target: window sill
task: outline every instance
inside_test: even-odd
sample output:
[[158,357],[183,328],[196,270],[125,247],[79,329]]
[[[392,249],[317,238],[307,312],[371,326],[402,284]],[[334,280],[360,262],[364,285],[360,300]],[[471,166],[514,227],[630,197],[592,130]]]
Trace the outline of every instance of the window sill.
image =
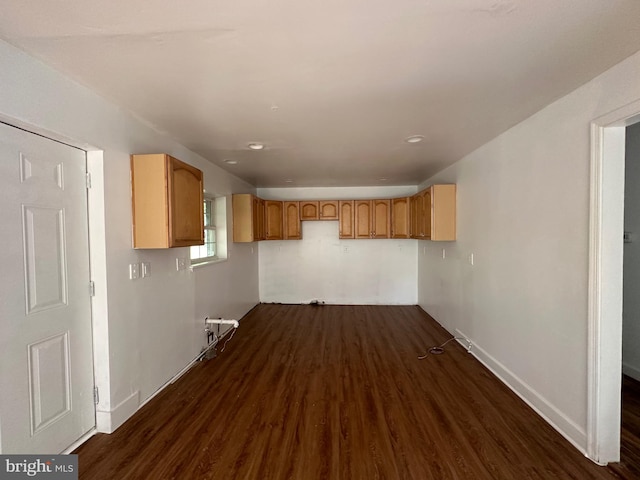
[[190,266],[191,270],[198,269],[205,266],[221,263],[227,261],[227,258],[218,258],[210,260],[201,262],[193,263]]

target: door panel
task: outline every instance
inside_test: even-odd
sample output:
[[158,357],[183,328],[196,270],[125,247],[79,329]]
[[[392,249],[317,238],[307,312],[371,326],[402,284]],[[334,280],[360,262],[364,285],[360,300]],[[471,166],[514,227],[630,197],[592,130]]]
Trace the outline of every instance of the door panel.
[[0,379],[0,453],[59,453],[95,426],[95,410],[93,400],[93,384],[89,257],[85,152],[0,123],[0,224],[3,240],[0,256],[3,274],[0,278]]
[[364,201],[355,201],[355,238],[372,238],[373,230],[371,219],[371,203],[368,199]]

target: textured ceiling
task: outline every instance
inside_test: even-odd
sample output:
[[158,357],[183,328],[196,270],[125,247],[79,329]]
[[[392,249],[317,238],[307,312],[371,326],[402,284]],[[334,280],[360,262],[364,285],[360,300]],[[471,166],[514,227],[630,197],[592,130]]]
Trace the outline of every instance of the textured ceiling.
[[[260,187],[295,186],[413,185],[421,182],[520,121],[640,49],[640,0],[352,0],[298,1],[268,0],[191,0],[185,3],[162,0],[0,0],[0,37],[35,56],[131,112],[214,163]],[[426,137],[420,144],[406,144],[403,139],[416,133]],[[266,150],[250,151],[246,145],[254,140],[266,143]],[[239,162],[229,166],[224,160]]]

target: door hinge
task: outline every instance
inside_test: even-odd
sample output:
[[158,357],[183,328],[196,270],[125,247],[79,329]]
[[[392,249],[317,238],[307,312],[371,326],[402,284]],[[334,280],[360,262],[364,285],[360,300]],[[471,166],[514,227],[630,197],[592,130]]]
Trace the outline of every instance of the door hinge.
[[86,175],[86,188],[89,189],[92,187],[91,177],[91,173],[89,172],[87,172]]
[[91,297],[94,297],[95,295],[95,283],[94,281],[90,281],[89,284],[89,292]]
[[94,400],[94,404],[96,404],[96,406],[99,402],[99,390],[97,386],[94,386],[93,392]]

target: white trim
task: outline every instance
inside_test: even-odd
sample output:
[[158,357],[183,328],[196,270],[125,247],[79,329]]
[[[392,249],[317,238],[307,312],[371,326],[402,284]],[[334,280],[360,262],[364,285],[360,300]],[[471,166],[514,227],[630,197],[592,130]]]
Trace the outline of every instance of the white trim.
[[602,171],[602,128],[592,122],[591,126],[590,197],[589,245],[588,306],[587,373],[587,396],[588,400],[587,409],[587,455],[594,460],[598,460],[597,449],[599,435],[597,422],[599,409],[598,381],[600,374],[599,340],[600,336],[601,299],[599,294],[601,278],[601,223],[602,201],[601,197]]
[[456,332],[466,339],[467,344],[460,344],[464,347],[468,348],[468,352],[487,368],[511,390],[576,448],[585,455],[584,445],[587,433],[577,424],[558,409],[531,386],[520,378],[461,331],[456,328]]
[[622,345],[622,233],[624,229],[624,128],[640,117],[640,100],[632,103],[596,119],[591,124],[589,259],[587,386],[588,391],[587,420],[587,456],[598,464],[619,461],[620,447],[620,396]]
[[96,410],[96,429],[102,433],[112,433],[123,424],[139,409],[140,405],[139,397],[141,392],[135,391],[116,406],[109,411]]
[[210,265],[226,262],[229,259],[225,258],[221,258],[215,257],[215,259],[213,259],[205,261],[201,261],[196,263],[192,263],[190,266],[191,270],[198,269],[198,268]]

